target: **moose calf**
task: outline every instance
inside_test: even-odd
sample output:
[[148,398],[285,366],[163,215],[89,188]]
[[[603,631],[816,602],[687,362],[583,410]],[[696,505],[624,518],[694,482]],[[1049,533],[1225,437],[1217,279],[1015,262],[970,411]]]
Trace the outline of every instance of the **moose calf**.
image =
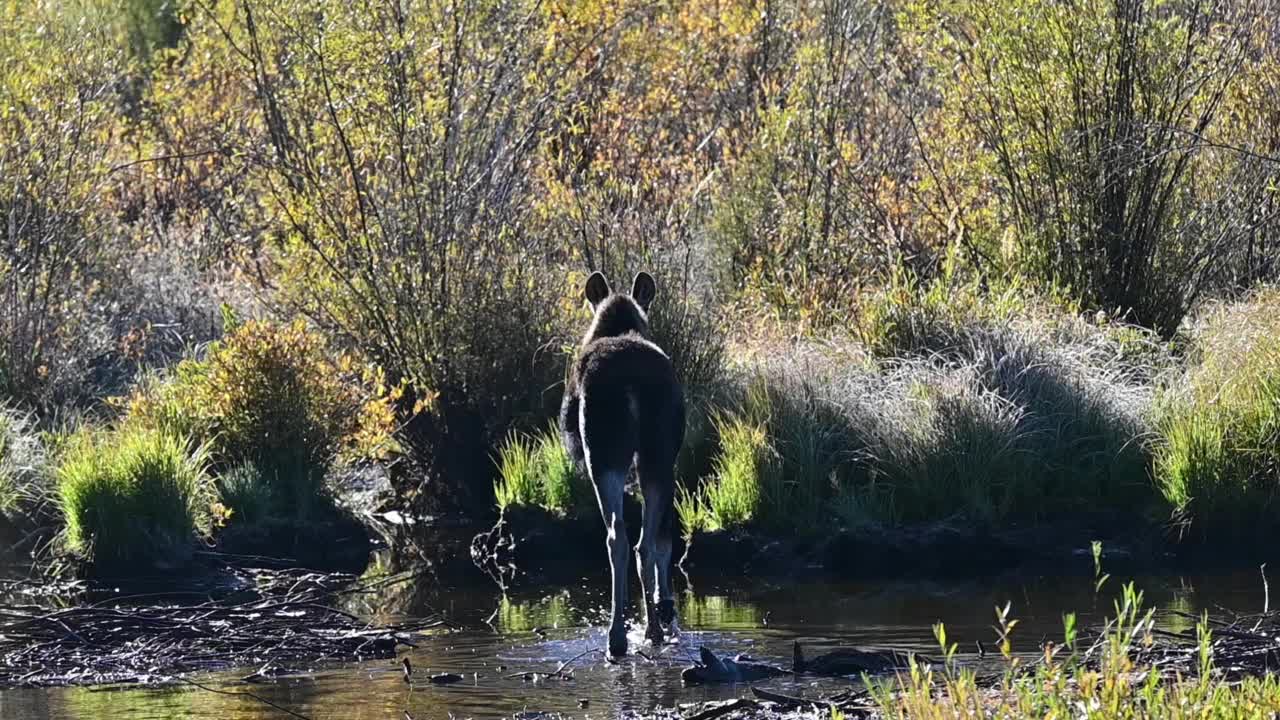
[[657,644],[663,640],[663,625],[674,623],[675,611],[670,579],[674,525],[674,464],[684,436],[685,411],[683,395],[669,356],[649,339],[648,310],[657,293],[654,277],[642,271],[635,276],[630,294],[614,292],[603,274],[595,271],[586,282],[585,295],[595,314],[573,362],[559,420],[565,445],[580,467],[585,467],[593,483],[605,525],[612,584],[612,610],[608,644],[611,656],[621,656],[628,652],[624,611],[627,599],[628,535],[623,516],[623,499],[628,472],[635,464],[643,494],[643,522],[636,552],[639,576],[646,607],[646,637]]

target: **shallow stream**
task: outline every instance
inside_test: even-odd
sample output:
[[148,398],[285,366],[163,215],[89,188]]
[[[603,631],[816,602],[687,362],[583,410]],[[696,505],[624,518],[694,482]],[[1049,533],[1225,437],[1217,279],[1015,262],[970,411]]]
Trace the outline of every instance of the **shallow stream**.
[[[995,606],[1012,603],[1011,615],[1020,621],[1013,637],[1015,650],[1033,654],[1043,639],[1061,640],[1063,612],[1075,611],[1083,628],[1106,618],[1124,578],[1110,578],[1096,597],[1090,577],[1023,577],[972,582],[845,583],[826,580],[781,581],[697,580],[679,598],[682,633],[677,641],[659,649],[641,647],[650,659],[634,655],[613,665],[595,652],[572,662],[573,680],[527,680],[525,673],[553,672],[559,664],[603,645],[608,599],[603,577],[562,587],[523,588],[503,595],[492,585],[469,582],[463,585],[426,581],[359,598],[350,609],[382,620],[440,612],[455,629],[424,639],[418,648],[401,653],[414,667],[414,683],[405,683],[399,659],[323,668],[288,668],[290,675],[267,684],[237,681],[253,669],[191,677],[209,690],[183,684],[160,688],[118,687],[21,689],[0,692],[0,718],[99,718],[133,720],[176,717],[249,720],[290,716],[255,698],[213,692],[252,693],[309,718],[404,719],[526,716],[607,717],[748,694],[748,687],[683,687],[679,673],[702,644],[722,655],[744,653],[789,667],[793,640],[799,639],[814,652],[838,644],[881,647],[936,653],[932,625],[941,621],[966,662],[977,663],[978,640],[992,647]],[[1264,585],[1257,570],[1218,575],[1137,577],[1149,607],[1193,613],[1262,610]],[[790,694],[818,694],[848,685],[848,680],[770,680],[768,687]],[[442,687],[425,682],[427,675],[442,672],[461,673],[465,681]],[[1167,614],[1161,622],[1189,628],[1191,621]],[[633,646],[640,642],[640,627],[634,627]]]

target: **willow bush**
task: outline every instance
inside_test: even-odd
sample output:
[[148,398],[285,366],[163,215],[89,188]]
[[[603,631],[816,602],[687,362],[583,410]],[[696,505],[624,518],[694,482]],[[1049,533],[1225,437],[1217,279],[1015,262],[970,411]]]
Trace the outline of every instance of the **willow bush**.
[[0,57],[6,59],[0,72],[0,230],[0,394],[42,407],[74,399],[91,358],[107,346],[98,312],[107,306],[99,304],[112,284],[114,218],[109,208],[113,190],[109,169],[119,150],[113,139],[121,124],[116,107],[115,82],[130,71],[126,54],[112,42],[111,35],[76,15],[43,6],[0,9]]
[[[1256,155],[1241,149],[1252,141],[1231,118],[1236,113],[1257,111],[1228,103],[1257,57],[1275,53],[1265,42],[1268,12],[1258,3],[1165,3],[1148,0],[1082,0],[1064,3],[1010,2],[991,3],[962,1],[911,3],[903,14],[911,44],[927,60],[940,100],[930,149],[967,190],[955,189],[956,220],[973,244],[975,269],[990,273],[1003,267],[1070,290],[1086,308],[1107,310],[1169,336],[1204,292],[1221,284],[1224,260],[1252,241],[1263,218],[1253,204],[1267,194],[1258,187]],[[971,188],[992,188],[973,200]]]
[[561,92],[565,59],[540,41],[545,20],[534,4],[470,1],[457,5],[357,7],[337,2],[268,9],[254,4],[220,7],[196,19],[187,31],[193,45],[244,47],[245,54],[224,52],[219,69],[248,91],[256,127],[245,136],[224,136],[228,153],[247,153],[265,218],[277,229],[261,259],[269,264],[282,303],[303,313],[336,338],[358,347],[397,380],[408,381],[411,439],[427,444],[419,458],[434,464],[456,459],[459,473],[484,467],[488,444],[515,418],[544,415],[556,400],[544,392],[560,372],[549,308],[556,307],[566,276],[554,269],[561,260],[530,228],[531,161],[541,139],[554,120],[552,97]]

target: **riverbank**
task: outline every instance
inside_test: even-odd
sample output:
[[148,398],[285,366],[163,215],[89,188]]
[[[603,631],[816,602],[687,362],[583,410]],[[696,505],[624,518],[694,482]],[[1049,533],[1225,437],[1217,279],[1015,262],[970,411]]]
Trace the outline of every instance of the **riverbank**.
[[[823,537],[784,535],[746,530],[699,531],[677,541],[673,554],[685,576],[778,578],[797,577],[828,577],[851,581],[866,580],[937,579],[1012,576],[1091,576],[1102,565],[1117,573],[1187,572],[1249,568],[1280,558],[1269,546],[1242,547],[1224,555],[1221,547],[1171,535],[1167,527],[1134,525],[1123,531],[1111,516],[1101,515],[1091,523],[1078,519],[1002,529],[983,528],[957,520],[892,527],[840,528]],[[502,586],[511,588],[607,573],[602,526],[598,519],[566,517],[538,508],[508,507],[494,525],[472,536],[469,552],[476,567]],[[623,512],[629,523],[638,522],[639,503],[629,497]],[[448,565],[459,571],[456,560]]]
[[[1029,302],[995,314],[975,301],[957,308],[934,301],[882,307],[893,319],[841,340],[763,336],[732,351],[711,382],[690,384],[686,441],[677,467],[679,533],[692,541],[687,567],[753,572],[821,571],[862,578],[1087,566],[1093,540],[1119,561],[1160,568],[1205,561],[1253,563],[1274,529],[1268,508],[1275,388],[1274,310],[1280,297],[1270,291],[1207,313],[1179,353],[1134,327],[1092,320]],[[350,568],[369,544],[368,512],[451,520],[480,532],[496,501],[513,523],[521,557],[495,563],[554,578],[598,569],[599,521],[590,484],[568,458],[554,429],[514,432],[496,449],[486,472],[442,479],[420,463],[411,430],[395,423],[403,391],[383,385],[377,372],[326,358],[319,337],[300,325],[243,324],[168,375],[151,378],[114,404],[121,413],[107,424],[40,432],[27,416],[8,410],[5,443],[13,500],[5,510],[6,525],[39,515],[43,529],[26,533],[52,557],[83,573],[182,567],[203,542],[229,552],[293,558],[306,567]],[[495,538],[475,550],[482,560],[516,548]],[[459,551],[424,548],[441,564],[455,563]],[[448,502],[428,503],[464,483],[471,487]],[[234,393],[224,390],[232,376],[244,381]]]

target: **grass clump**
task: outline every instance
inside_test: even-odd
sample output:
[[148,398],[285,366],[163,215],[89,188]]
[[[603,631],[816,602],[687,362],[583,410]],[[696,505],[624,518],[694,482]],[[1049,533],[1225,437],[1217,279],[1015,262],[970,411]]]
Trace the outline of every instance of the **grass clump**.
[[[884,303],[891,313],[879,317],[882,333],[874,337],[786,340],[786,345],[760,347],[722,406],[740,425],[718,427],[714,470],[685,501],[686,532],[704,527],[753,525],[769,530],[828,532],[835,527],[886,526],[956,520],[993,529],[1067,516],[1092,522],[1101,514],[1159,516],[1168,509],[1149,478],[1153,378],[1171,363],[1165,350],[1141,332],[1108,323],[1093,324],[1049,306],[1032,308],[1013,295],[983,311],[965,309],[964,290],[956,307],[947,306],[940,282],[923,291],[911,285]],[[719,522],[712,497],[724,511]],[[748,514],[740,500],[756,503]]]
[[731,529],[751,526],[776,531],[819,533],[830,526],[825,508],[833,487],[844,473],[861,471],[852,461],[865,440],[833,398],[834,378],[817,378],[808,362],[764,362],[742,376],[739,394],[722,402],[726,406],[711,415],[715,449],[711,469],[699,491],[686,493],[679,506],[687,534],[699,529]]
[[516,432],[511,433],[498,451],[499,478],[495,483],[494,492],[498,507],[503,510],[513,506],[537,506],[563,516],[586,516],[595,511],[597,506],[594,491],[588,478],[580,472],[564,447],[556,430],[552,428],[532,435]]
[[[381,383],[375,375],[360,372],[349,358],[330,361],[322,340],[300,323],[282,325],[253,321],[235,326],[225,338],[211,345],[205,358],[184,360],[167,380],[149,380],[128,401],[128,424],[188,435],[208,445],[215,471],[232,475],[222,484],[244,490],[250,473],[256,473],[252,492],[232,491],[227,498],[234,517],[271,516],[304,520],[328,504],[325,476],[335,463],[345,458],[375,456],[391,445],[395,417],[390,405],[394,393],[377,393],[367,388]],[[237,502],[267,502],[267,508],[250,508]]]
[[950,362],[916,361],[905,363],[888,376],[882,403],[891,398],[897,408],[883,408],[892,425],[874,434],[868,457],[883,503],[888,490],[888,519],[895,522],[943,519],[955,515],[992,525],[1039,519],[1064,512],[1087,515],[1102,510],[1144,511],[1158,501],[1148,479],[1145,444],[1149,398],[1145,388],[1108,374],[1085,358],[1040,349],[1037,340],[1002,333],[973,344],[971,356]]
[[943,519],[956,515],[992,525],[1031,520],[1064,513],[1093,514],[1101,508],[1156,513],[1163,504],[1148,479],[1153,378],[1172,365],[1170,352],[1148,332],[1098,318],[1090,324],[1062,302],[1030,299],[1015,285],[1000,293],[981,293],[974,287],[954,284],[945,277],[923,286],[904,280],[891,284],[863,318],[862,341],[873,358],[871,373],[879,378],[878,398],[852,414],[860,424],[881,425],[867,433],[868,482],[846,487],[846,507],[893,522]]
[[115,432],[84,431],[70,441],[57,467],[57,493],[65,518],[67,547],[97,568],[120,568],[133,565],[168,566],[180,564],[190,555],[194,538],[211,530],[213,493],[205,471],[207,457],[204,449],[191,450],[187,441],[162,431],[128,428]]
[[1155,476],[1184,530],[1195,530],[1201,539],[1233,540],[1265,537],[1280,529],[1280,514],[1275,506],[1280,489],[1280,291],[1273,289],[1260,292],[1251,301],[1213,311],[1196,337],[1197,361],[1189,368],[1178,388],[1164,398],[1160,423],[1161,442],[1155,458]]
[[274,496],[275,489],[259,467],[252,463],[241,463],[217,475],[215,485],[220,502],[233,513],[232,517],[243,523],[258,525],[270,520],[276,500]]
[[705,507],[710,530],[742,528],[754,520],[761,519],[762,503],[767,493],[779,482],[775,451],[771,446],[764,426],[742,417],[722,416],[715,421],[720,441],[720,452],[714,462],[713,476],[703,489],[701,501]]

